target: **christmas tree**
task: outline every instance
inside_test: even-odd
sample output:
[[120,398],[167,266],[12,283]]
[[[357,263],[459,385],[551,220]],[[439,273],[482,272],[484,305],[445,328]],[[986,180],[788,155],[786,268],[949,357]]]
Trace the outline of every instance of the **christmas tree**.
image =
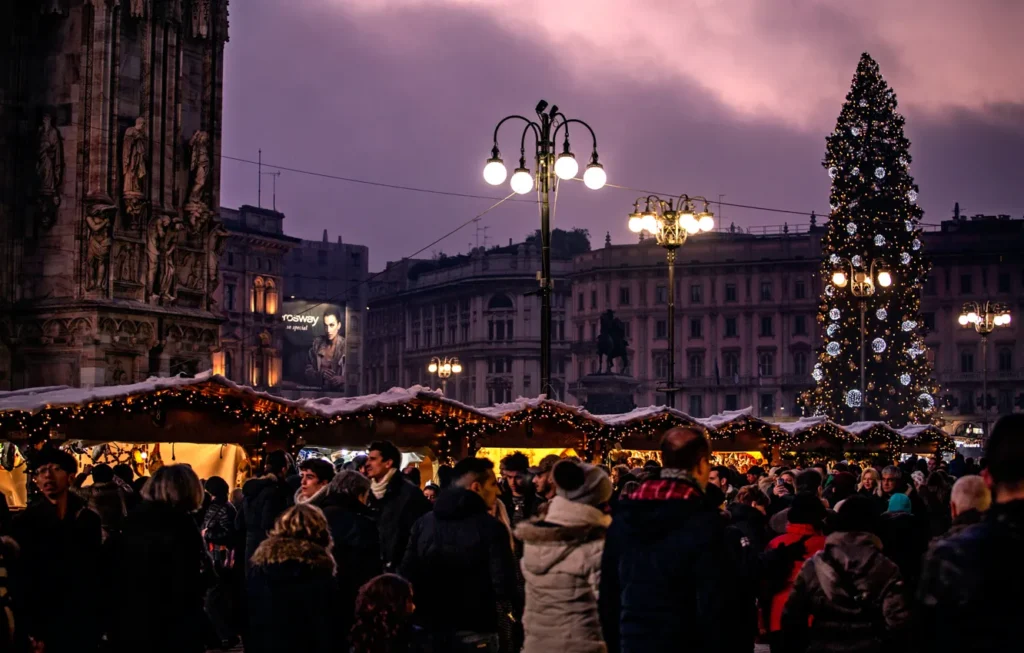
[[822,340],[812,374],[817,386],[803,396],[805,409],[843,424],[862,419],[881,420],[895,426],[934,421],[936,413],[934,396],[937,391],[923,338],[924,326],[919,310],[919,293],[930,267],[922,252],[919,223],[923,212],[916,204],[918,189],[910,173],[909,142],[904,134],[904,119],[897,111],[897,99],[882,77],[876,62],[864,53],[834,130],[828,137],[824,166],[831,180],[831,214],[823,240],[821,269],[823,290],[818,317]]

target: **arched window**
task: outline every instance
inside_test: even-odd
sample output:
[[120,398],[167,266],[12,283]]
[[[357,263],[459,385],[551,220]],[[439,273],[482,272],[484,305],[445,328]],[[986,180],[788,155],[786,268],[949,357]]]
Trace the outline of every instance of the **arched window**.
[[265,305],[265,288],[263,279],[259,276],[254,279],[251,296],[251,312],[256,313],[263,313]]
[[267,278],[265,282],[265,312],[270,315],[274,315],[278,313],[279,298],[275,280]]
[[506,294],[495,294],[490,300],[488,306],[488,310],[514,310],[514,303]]

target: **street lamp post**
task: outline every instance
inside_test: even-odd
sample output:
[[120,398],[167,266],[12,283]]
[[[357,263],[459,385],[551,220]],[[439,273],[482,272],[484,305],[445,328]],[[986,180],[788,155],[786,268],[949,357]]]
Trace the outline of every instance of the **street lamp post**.
[[[669,353],[666,386],[660,389],[666,393],[668,406],[675,407],[674,397],[677,390],[675,376],[675,281],[674,268],[677,250],[685,243],[689,235],[709,231],[714,228],[714,218],[708,207],[708,201],[703,198],[684,195],[666,200],[654,195],[638,199],[634,204],[634,212],[629,215],[628,228],[635,233],[648,232],[654,235],[658,244],[666,250],[668,273],[668,329]],[[704,209],[698,214],[694,213],[692,200],[704,201]]]
[[1009,325],[1011,318],[1009,307],[1005,304],[987,301],[983,303],[970,301],[963,304],[962,310],[958,320],[960,325],[965,328],[973,328],[981,337],[982,379],[982,421],[983,437],[987,437],[988,408],[987,401],[987,343],[989,334],[996,328]]
[[431,359],[427,369],[429,373],[436,376],[441,380],[442,386],[442,393],[446,395],[446,387],[447,379],[453,375],[459,375],[462,371],[462,367],[458,357],[445,357],[441,358],[436,356]]
[[[866,421],[866,359],[865,336],[865,318],[867,298],[875,294],[875,283],[876,279],[879,286],[887,289],[893,282],[892,275],[884,261],[872,260],[866,273],[851,261],[840,261],[832,276],[832,282],[835,287],[842,289],[849,285],[851,294],[859,300],[860,326],[860,421]],[[845,271],[848,264],[849,274]]]
[[[590,126],[581,120],[567,118],[554,104],[548,110],[548,103],[542,99],[535,108],[537,121],[518,115],[510,115],[500,120],[494,130],[491,157],[487,160],[483,172],[484,180],[491,185],[500,185],[508,176],[498,148],[498,131],[506,121],[517,120],[525,123],[521,136],[519,165],[514,171],[510,181],[511,189],[518,194],[527,194],[534,189],[534,177],[526,165],[526,136],[532,132],[535,144],[536,183],[541,213],[541,245],[542,265],[539,292],[541,299],[541,393],[550,395],[551,385],[551,293],[553,289],[550,254],[551,242],[550,215],[550,196],[552,188],[552,174],[563,180],[574,179],[579,169],[579,165],[570,149],[569,124],[583,125],[591,134],[593,147],[591,156],[583,177],[583,182],[588,188],[596,190],[605,186],[606,174],[598,158],[596,136]],[[560,131],[564,131],[562,152],[555,157],[555,147]]]

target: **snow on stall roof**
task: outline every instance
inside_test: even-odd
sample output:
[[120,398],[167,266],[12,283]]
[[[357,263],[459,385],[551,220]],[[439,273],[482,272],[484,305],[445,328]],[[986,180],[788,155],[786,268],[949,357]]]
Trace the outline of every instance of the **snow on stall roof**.
[[937,432],[948,436],[944,430],[937,426],[929,424],[909,424],[896,431],[902,436],[909,439],[915,438],[930,432]]
[[510,415],[527,410],[537,409],[543,406],[548,406],[557,410],[574,414],[585,419],[601,421],[599,417],[592,414],[580,407],[567,404],[553,399],[548,399],[545,394],[534,398],[519,397],[515,401],[482,408],[467,408],[470,410],[495,420],[500,420]]
[[104,386],[92,388],[76,388],[65,386],[58,386],[47,388],[35,388],[6,394],[0,398],[0,411],[16,411],[35,412],[51,406],[79,405],[142,394],[170,388],[190,386],[210,380],[227,381],[221,377],[215,377],[207,372],[192,378],[176,377],[150,378],[143,382],[116,386]]
[[898,434],[898,431],[887,424],[879,421],[858,421],[844,426],[839,424],[839,428],[849,433],[859,436],[869,432],[877,426]]
[[480,414],[480,410],[454,400],[444,397],[441,391],[418,385],[407,388],[394,387],[382,393],[352,397],[343,397],[333,398],[329,397],[301,399],[295,401],[296,406],[324,417],[330,417],[371,411],[378,407],[402,405],[417,399],[435,400],[474,414]]
[[787,422],[779,422],[773,424],[788,433],[794,435],[821,425],[830,422],[823,416],[804,416],[795,421]]
[[750,417],[751,417],[753,412],[752,407],[748,407],[738,410],[726,411],[704,418],[700,418],[696,420],[707,428],[714,429],[719,429],[733,422]]

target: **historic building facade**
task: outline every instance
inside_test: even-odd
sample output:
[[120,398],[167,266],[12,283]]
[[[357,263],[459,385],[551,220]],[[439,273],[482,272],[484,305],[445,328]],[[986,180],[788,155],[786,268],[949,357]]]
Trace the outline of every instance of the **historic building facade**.
[[364,375],[362,369],[366,309],[369,290],[367,285],[369,256],[368,246],[343,243],[340,235],[335,243],[329,240],[325,229],[321,240],[300,240],[283,261],[285,282],[289,299],[311,307],[318,304],[338,306],[343,309],[346,367],[344,394],[348,396],[363,394]]
[[[541,268],[539,250],[526,243],[487,250],[478,247],[469,254],[429,261],[404,261],[390,266],[370,283],[364,365],[366,392],[380,392],[391,387],[418,384],[440,387],[441,383],[427,371],[431,357],[458,356],[464,371],[447,382],[448,396],[473,405],[486,406],[540,393],[540,299],[537,292],[536,271]],[[553,346],[552,380],[557,398],[565,396],[565,376],[570,358],[567,324],[570,293],[567,278],[572,266],[571,260],[552,260],[554,287],[552,318]]]
[[221,319],[216,302],[219,254],[227,236],[217,214],[220,180],[223,51],[228,34],[227,0],[37,0],[1,3],[0,14],[0,269],[0,388],[63,384],[86,386],[130,382],[152,376],[209,369]]
[[[676,350],[677,408],[697,416],[751,405],[755,415],[778,418],[799,417],[798,394],[813,385],[811,374],[819,331],[816,319],[821,288],[819,267],[822,229],[790,228],[758,233],[715,232],[694,237],[679,250],[676,274]],[[956,218],[927,229],[922,236],[923,247],[934,266],[922,290],[922,314],[944,414],[955,421],[977,420],[981,411],[982,364],[979,334],[959,326],[957,319],[964,301],[999,301],[1009,305],[1015,320],[990,336],[987,353],[989,415],[1024,408],[1024,351],[1018,325],[1024,305],[1024,262],[1017,253],[1024,250],[1024,220],[1012,220],[1007,216],[976,216],[970,219]],[[610,246],[576,257],[572,274],[570,394],[579,379],[598,370],[597,339],[601,314],[610,308],[625,324],[631,360],[629,372],[639,381],[636,405],[664,404],[665,396],[655,391],[667,378],[667,275],[664,250],[649,240],[639,244]]]
[[233,380],[259,389],[271,389],[279,384],[282,373],[283,325],[280,318],[282,301],[288,286],[284,278],[284,263],[290,250],[300,244],[300,239],[284,235],[283,226],[284,214],[270,209],[243,206],[236,210],[221,207],[220,214],[227,235],[227,242],[220,257],[221,280],[216,299],[226,320],[221,326],[221,354],[214,369]]

